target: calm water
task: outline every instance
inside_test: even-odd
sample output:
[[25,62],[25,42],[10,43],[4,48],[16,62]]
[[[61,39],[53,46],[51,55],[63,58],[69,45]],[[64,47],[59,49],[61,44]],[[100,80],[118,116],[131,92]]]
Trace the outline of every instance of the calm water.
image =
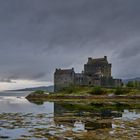
[[[37,140],[42,139],[46,140],[52,137],[55,139],[67,139],[71,140],[79,138],[80,139],[85,139],[85,137],[90,136],[90,139],[94,134],[94,138],[102,138],[98,132],[100,129],[103,138],[113,138],[117,139],[116,134],[121,136],[123,131],[128,129],[128,133],[131,130],[132,135],[135,135],[135,139],[138,139],[140,131],[140,108],[130,109],[128,105],[123,107],[115,104],[103,105],[102,103],[98,104],[93,102],[62,102],[38,102],[34,103],[27,100],[24,98],[31,92],[6,92],[4,93],[0,93],[0,139],[22,139]],[[127,138],[129,139],[129,134]]]

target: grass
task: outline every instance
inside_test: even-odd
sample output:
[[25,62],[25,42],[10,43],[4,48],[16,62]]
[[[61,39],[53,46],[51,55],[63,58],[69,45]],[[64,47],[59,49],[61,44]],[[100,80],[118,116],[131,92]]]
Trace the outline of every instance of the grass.
[[109,94],[122,95],[140,95],[140,89],[132,88],[125,87],[109,88],[103,88],[98,86],[94,87],[80,86],[71,86],[69,87],[68,87],[64,89],[61,91],[57,92],[53,94],[54,96],[57,95],[64,96],[62,95],[71,96],[81,96],[96,95],[105,95]]
[[38,90],[32,93],[39,94],[44,94],[45,92],[46,91]]
[[[39,90],[38,90],[27,96],[27,99],[36,99],[37,101],[40,100],[44,100],[49,99],[49,100],[53,99],[60,100],[70,100],[87,99],[91,98],[91,100],[93,100],[99,98],[103,99],[105,98],[109,98],[111,97],[107,95],[111,95],[112,97],[110,98],[113,98],[112,94],[117,95],[123,95],[129,98],[134,97],[134,100],[138,94],[139,96],[140,94],[140,89],[130,88],[126,87],[110,88],[93,87],[81,86],[71,86],[69,87],[64,89],[64,90],[50,94],[44,94],[47,92]],[[123,97],[124,96],[119,96],[119,98]],[[114,95],[114,99],[116,99],[115,97]],[[96,96],[97,95],[99,96]]]
[[55,93],[55,94],[60,95],[87,95],[91,89],[91,87],[83,86],[72,86],[65,88],[61,91]]

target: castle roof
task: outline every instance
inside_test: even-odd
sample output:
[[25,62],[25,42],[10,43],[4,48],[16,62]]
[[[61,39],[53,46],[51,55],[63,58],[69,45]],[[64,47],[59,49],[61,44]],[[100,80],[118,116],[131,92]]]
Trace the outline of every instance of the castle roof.
[[88,58],[88,60],[87,64],[94,64],[92,65],[96,64],[94,65],[98,64],[96,65],[104,64],[108,64],[107,57],[105,55],[104,58],[98,58],[94,59],[92,58]]
[[55,73],[60,74],[72,74],[74,71],[73,67],[72,69],[56,69]]

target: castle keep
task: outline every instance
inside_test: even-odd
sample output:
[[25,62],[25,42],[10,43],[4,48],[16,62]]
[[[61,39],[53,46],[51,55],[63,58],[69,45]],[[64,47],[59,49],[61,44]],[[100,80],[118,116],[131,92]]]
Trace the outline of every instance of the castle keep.
[[116,87],[121,86],[122,82],[121,79],[114,79],[111,75],[111,68],[112,66],[109,62],[108,64],[107,56],[104,56],[104,58],[99,58],[95,59],[91,58],[88,58],[88,62],[84,65],[84,71],[81,72],[83,73],[75,73],[74,68],[70,69],[56,69],[55,73],[54,74],[54,90],[57,91],[61,90],[66,87],[68,87],[71,85],[91,86],[111,87]]

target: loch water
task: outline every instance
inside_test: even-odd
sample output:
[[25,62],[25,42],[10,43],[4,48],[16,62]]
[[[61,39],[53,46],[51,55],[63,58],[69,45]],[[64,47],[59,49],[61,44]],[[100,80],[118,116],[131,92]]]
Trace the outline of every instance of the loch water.
[[[67,140],[102,139],[134,139],[136,140],[140,138],[140,109],[136,107],[134,109],[128,105],[117,102],[112,102],[104,104],[104,103],[91,102],[90,100],[85,102],[81,101],[54,101],[56,102],[48,101],[42,102],[38,101],[36,102],[28,101],[25,97],[31,92],[23,91],[18,92],[12,91],[8,91],[6,92],[0,93],[0,139],[15,140],[20,140],[18,139],[27,140],[50,140],[54,139]],[[133,104],[136,104],[135,100]]]

